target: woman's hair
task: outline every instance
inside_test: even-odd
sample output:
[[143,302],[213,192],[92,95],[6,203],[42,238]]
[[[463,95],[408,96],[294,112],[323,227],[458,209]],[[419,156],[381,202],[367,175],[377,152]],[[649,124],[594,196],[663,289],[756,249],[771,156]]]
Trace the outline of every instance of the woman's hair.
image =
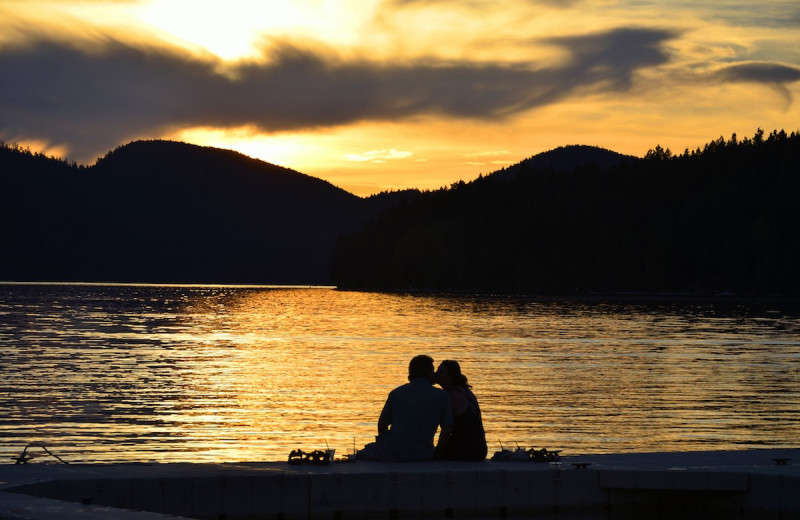
[[454,360],[445,360],[441,362],[441,366],[447,369],[448,373],[452,378],[453,386],[460,386],[468,388],[472,388],[468,383],[467,377],[462,374],[459,363]]

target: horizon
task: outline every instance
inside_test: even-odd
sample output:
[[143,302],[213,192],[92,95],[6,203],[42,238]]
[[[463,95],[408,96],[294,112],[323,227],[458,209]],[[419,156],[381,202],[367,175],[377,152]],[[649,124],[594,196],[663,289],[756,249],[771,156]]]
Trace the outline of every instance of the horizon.
[[800,8],[790,0],[774,0],[757,5],[737,0],[706,6],[679,0],[666,5],[648,0],[507,0],[503,2],[391,0],[278,0],[268,3],[232,0],[222,9],[215,3],[180,0],[59,0],[27,2],[0,0],[0,74],[9,80],[0,85],[0,140],[89,166],[111,150],[137,140],[164,139],[230,150],[316,177],[359,196],[404,189],[436,189],[493,172],[543,152],[573,144],[597,147],[640,158],[657,145],[680,153],[721,137],[753,135],[758,128],[797,130],[795,99],[800,90]]
[[[181,141],[162,139],[153,139],[151,140],[136,140],[121,145],[116,148],[122,148],[140,142],[170,142],[183,145],[206,147],[219,150],[238,153],[250,159],[264,162],[269,165],[287,169],[294,172],[330,182],[326,179],[319,178],[290,166],[278,165],[230,148],[221,148],[210,145],[203,145]],[[489,175],[500,172],[505,168],[516,165],[529,159],[561,149],[578,148],[592,148],[613,153],[621,153],[616,151],[590,145],[576,144],[561,145],[532,155],[526,156],[516,163],[497,168],[482,175]],[[331,182],[331,185],[363,198],[367,198],[385,192],[409,190],[430,191],[448,188],[444,185],[432,188],[421,188],[413,186],[401,189],[389,188],[381,191],[361,194],[350,191]],[[30,153],[38,153],[29,147],[18,143],[10,143],[0,140],[0,144],[8,148]],[[92,168],[108,154],[115,150],[110,150],[105,154],[99,157],[91,164],[82,163],[75,161],[76,166],[87,168]],[[74,162],[67,157],[45,154],[47,158],[71,164]],[[481,174],[476,174],[475,177],[460,179],[466,182],[470,182],[477,179]],[[638,158],[643,158],[643,156],[628,156]]]

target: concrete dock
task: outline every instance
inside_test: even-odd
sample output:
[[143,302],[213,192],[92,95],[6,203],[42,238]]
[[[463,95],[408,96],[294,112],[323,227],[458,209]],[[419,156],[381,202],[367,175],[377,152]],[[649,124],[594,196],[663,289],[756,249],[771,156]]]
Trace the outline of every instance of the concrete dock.
[[285,462],[206,464],[105,464],[89,465],[32,463],[21,465],[0,465],[0,520],[150,520],[176,517],[215,520],[310,520],[455,518],[654,519],[800,519],[800,449],[767,449],[741,451],[588,455],[562,458],[561,463],[508,462],[348,463],[290,465]]

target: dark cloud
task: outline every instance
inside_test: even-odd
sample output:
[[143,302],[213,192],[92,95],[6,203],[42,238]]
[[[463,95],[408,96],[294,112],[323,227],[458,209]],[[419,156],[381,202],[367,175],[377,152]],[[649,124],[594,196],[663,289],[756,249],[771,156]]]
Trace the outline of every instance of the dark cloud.
[[160,135],[167,128],[252,125],[265,131],[275,131],[340,125],[365,120],[394,120],[421,115],[486,119],[498,118],[581,94],[599,92],[623,92],[631,87],[636,70],[665,63],[669,59],[662,46],[676,35],[668,31],[648,29],[628,29],[547,41],[566,50],[570,58],[559,66],[537,67],[535,63],[511,65],[446,62],[378,63],[367,61],[348,61],[291,47],[275,49],[268,64],[244,63],[227,75],[219,73],[220,64],[162,50],[133,48],[111,40],[90,51],[51,42],[0,51],[0,137],[37,138],[71,147],[70,157],[86,161],[130,139]]
[[800,68],[765,62],[753,62],[730,65],[716,72],[715,79],[725,82],[743,82],[764,84],[773,88],[783,97],[788,107],[792,100],[792,94],[786,85],[800,80]]
[[564,69],[572,68],[573,74],[579,75],[583,84],[605,86],[610,90],[623,91],[631,87],[634,71],[644,66],[653,66],[666,63],[669,57],[664,48],[664,43],[678,35],[674,31],[651,29],[619,29],[595,35],[552,38],[550,42],[569,50],[572,56],[572,63],[568,64]]
[[725,81],[752,82],[769,84],[782,83],[790,83],[800,80],[800,68],[777,64],[761,62],[730,65],[718,71],[717,77]]

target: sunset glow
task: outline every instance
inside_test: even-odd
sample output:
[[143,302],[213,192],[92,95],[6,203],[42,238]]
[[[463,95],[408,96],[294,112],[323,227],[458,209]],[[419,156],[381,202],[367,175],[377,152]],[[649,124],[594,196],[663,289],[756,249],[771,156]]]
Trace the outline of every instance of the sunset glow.
[[754,134],[756,128],[798,130],[797,96],[800,90],[800,8],[794,0],[772,0],[757,4],[736,0],[709,3],[618,0],[506,0],[498,3],[481,0],[296,0],[211,2],[180,0],[86,0],[0,1],[0,139],[89,164],[108,151],[136,139],[166,138],[231,149],[321,178],[359,195],[410,187],[430,189],[473,178],[561,145],[588,144],[640,156],[658,144],[681,152],[722,136]]

